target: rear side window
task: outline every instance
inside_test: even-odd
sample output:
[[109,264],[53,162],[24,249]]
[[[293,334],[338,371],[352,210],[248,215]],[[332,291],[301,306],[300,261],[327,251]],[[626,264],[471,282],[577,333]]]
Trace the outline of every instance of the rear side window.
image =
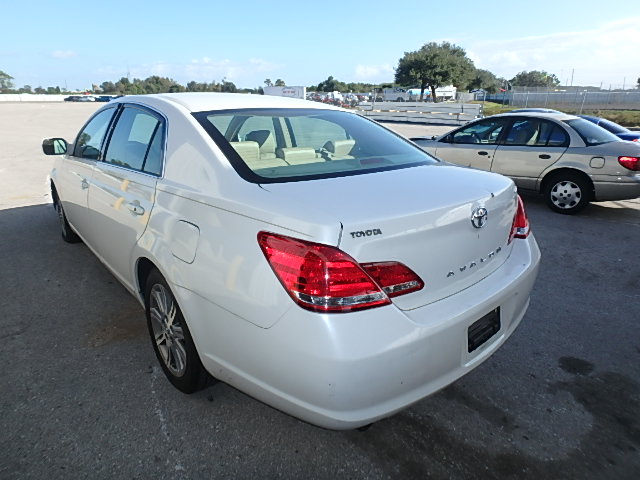
[[272,183],[351,175],[437,163],[438,161],[416,146],[377,124],[356,114],[342,111],[315,109],[250,109],[244,110],[201,112],[193,114],[225,154],[238,173],[247,180],[257,183]]
[[120,114],[110,139],[104,160],[109,163],[127,168],[157,175],[161,175],[162,163],[163,123],[161,119],[146,110],[130,106],[126,106]]
[[102,146],[104,138],[112,118],[116,110],[115,108],[110,108],[101,111],[94,116],[85,126],[81,131],[78,136],[75,143],[73,155],[76,157],[97,160],[102,157]]
[[553,122],[539,118],[527,118],[514,121],[505,140],[505,145],[518,146],[552,146],[563,147],[568,146],[569,138],[565,131],[558,125]]
[[564,120],[564,122],[576,131],[588,146],[602,144],[621,140],[618,137],[597,125],[594,124],[582,118],[574,118],[576,119]]

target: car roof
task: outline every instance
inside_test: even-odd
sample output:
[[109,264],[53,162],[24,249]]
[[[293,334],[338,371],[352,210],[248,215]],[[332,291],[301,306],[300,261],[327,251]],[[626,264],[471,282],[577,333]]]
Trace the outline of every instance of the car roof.
[[340,108],[325,104],[299,99],[267,95],[251,94],[204,92],[188,92],[184,93],[170,93],[146,95],[130,95],[119,99],[120,102],[148,103],[157,106],[164,104],[177,104],[191,112],[219,110],[227,110],[257,108],[279,108],[341,110]]
[[546,118],[558,120],[566,120],[579,118],[577,116],[563,113],[532,112],[520,112],[512,113],[508,112],[500,114],[493,116],[500,117],[513,117],[517,116],[522,117],[529,117]]

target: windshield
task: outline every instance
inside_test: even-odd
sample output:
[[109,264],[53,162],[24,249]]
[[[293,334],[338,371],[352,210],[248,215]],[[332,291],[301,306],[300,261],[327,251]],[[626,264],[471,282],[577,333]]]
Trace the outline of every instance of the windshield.
[[438,161],[404,139],[375,123],[356,114],[342,111],[311,109],[253,109],[243,110],[204,112],[194,113],[195,117],[227,156],[232,164],[243,178],[256,183],[272,183],[350,175],[429,164],[436,164]]
[[575,118],[577,119],[564,120],[564,122],[574,129],[582,138],[587,145],[591,146],[620,140],[618,137],[601,127],[582,118]]

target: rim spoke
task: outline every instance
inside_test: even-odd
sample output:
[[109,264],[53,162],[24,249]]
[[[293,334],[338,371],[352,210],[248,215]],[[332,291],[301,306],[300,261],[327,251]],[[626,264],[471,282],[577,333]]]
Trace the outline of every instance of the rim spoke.
[[174,368],[176,373],[181,376],[184,371],[186,366],[186,351],[182,343],[177,342],[172,344],[170,348],[173,359]]
[[169,362],[170,350],[170,348],[165,344],[158,344],[158,351],[159,351],[165,365],[170,368],[171,366]]
[[173,324],[177,311],[175,301],[171,300],[167,313],[168,320],[167,321],[167,326],[171,327]]

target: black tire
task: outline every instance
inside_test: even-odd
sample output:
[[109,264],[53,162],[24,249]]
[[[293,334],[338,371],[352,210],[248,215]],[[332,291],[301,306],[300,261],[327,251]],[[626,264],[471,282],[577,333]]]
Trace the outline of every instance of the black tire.
[[62,237],[65,242],[72,243],[77,243],[81,241],[80,237],[72,230],[67,220],[62,204],[57,197],[54,201],[54,207],[57,213]]
[[212,378],[204,368],[202,364],[189,330],[179,307],[165,279],[157,270],[153,270],[147,279],[145,291],[145,307],[148,330],[156,356],[168,380],[179,390],[187,394],[196,392],[211,383]]
[[546,181],[544,186],[543,193],[546,202],[550,209],[558,213],[565,214],[574,214],[579,212],[586,207],[591,200],[592,196],[592,185],[588,178],[578,173],[568,171],[555,174]]

